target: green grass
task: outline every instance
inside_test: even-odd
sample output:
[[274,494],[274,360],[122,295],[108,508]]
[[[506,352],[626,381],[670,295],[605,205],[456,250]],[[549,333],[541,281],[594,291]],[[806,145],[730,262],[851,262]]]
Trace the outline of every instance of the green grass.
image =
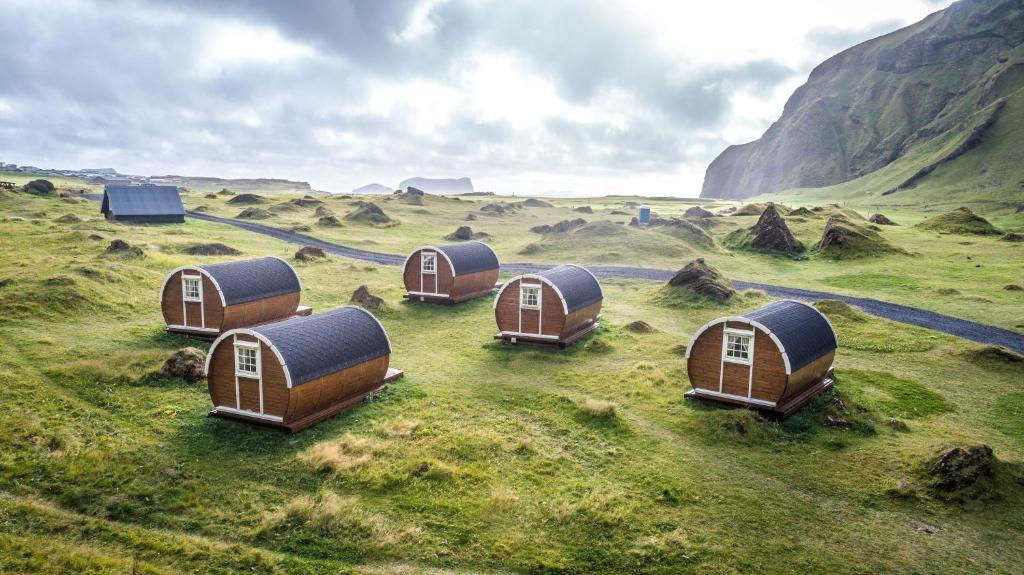
[[[295,264],[304,286],[303,303],[319,310],[342,304],[363,283],[388,302],[380,317],[394,345],[393,362],[407,377],[363,404],[293,437],[206,416],[211,404],[206,389],[155,373],[174,350],[197,342],[164,333],[156,295],[167,271],[188,262],[230,259],[182,254],[200,238],[256,255],[292,256],[297,247],[231,227],[192,220],[183,225],[129,226],[102,221],[94,203],[0,193],[0,278],[13,281],[0,289],[0,382],[0,571],[19,573],[129,573],[135,564],[142,573],[616,573],[963,572],[1015,573],[1024,558],[1024,492],[1008,489],[1001,500],[964,508],[919,494],[893,498],[890,491],[945,445],[987,443],[1001,459],[1019,467],[1024,439],[1019,432],[1020,369],[963,340],[824,304],[838,331],[837,390],[786,422],[764,420],[747,411],[714,408],[683,400],[688,375],[679,348],[708,320],[769,301],[756,291],[720,305],[661,306],[657,283],[610,278],[601,281],[607,295],[601,329],[565,351],[497,345],[490,300],[450,307],[404,303],[399,269],[338,258]],[[360,247],[401,253],[451,232],[474,203],[428,197],[419,218],[404,204],[381,202],[402,224],[385,229],[354,223],[315,234]],[[965,295],[985,281],[1008,282],[1010,248],[985,245],[977,260],[995,269],[975,272],[943,250],[959,250],[917,230],[892,232],[924,248],[917,269],[884,260],[884,276],[907,278],[927,290],[939,274],[986,273],[954,283]],[[859,264],[768,260],[715,248],[708,260],[733,277],[820,286],[824,277],[863,275]],[[538,237],[519,232],[533,225],[565,219],[576,202],[555,199],[556,208],[526,208],[512,217],[483,216],[469,225],[492,234],[504,260]],[[652,237],[687,254],[706,252],[657,231],[625,229],[608,261],[666,266],[673,260],[647,249]],[[975,318],[1014,308],[1014,300],[992,297],[992,304],[957,297],[951,309]],[[113,237],[143,248],[145,257],[106,256],[103,250]],[[314,221],[311,208],[265,219],[281,227]],[[904,281],[881,278],[832,288],[869,296],[882,284]],[[584,264],[611,246],[567,242]],[[623,219],[608,213],[625,199],[595,201],[593,221]],[[842,412],[856,424],[848,430],[826,427],[821,418]],[[740,216],[714,222],[716,238],[754,217]],[[886,299],[936,299],[901,287],[882,292]],[[639,318],[657,327],[657,333],[637,334],[622,327]],[[682,212],[690,203],[655,199],[656,210]],[[939,534],[922,535],[910,527],[913,520],[941,526]],[[887,417],[906,418],[911,430],[902,432],[883,424]],[[824,222],[810,217],[793,232],[806,235]],[[52,220],[71,211],[84,221],[60,225]],[[346,199],[327,199],[337,214],[347,213]]]

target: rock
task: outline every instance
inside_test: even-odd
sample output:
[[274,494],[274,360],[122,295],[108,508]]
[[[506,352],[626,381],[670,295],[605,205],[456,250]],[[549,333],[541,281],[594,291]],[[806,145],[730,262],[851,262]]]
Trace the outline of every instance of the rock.
[[316,225],[327,227],[342,227],[342,223],[340,221],[337,217],[333,215],[325,216],[319,218]]
[[975,214],[967,207],[961,207],[948,213],[929,218],[915,225],[916,228],[944,233],[982,235],[998,235],[1002,233],[985,219]]
[[646,334],[658,332],[656,331],[658,330],[646,322],[642,320],[636,320],[626,325],[626,329],[632,332],[637,333],[642,333]]
[[699,206],[693,206],[685,211],[683,215],[685,218],[692,219],[703,219],[707,218],[716,217],[715,214]]
[[1002,241],[1013,242],[1020,242],[1024,241],[1024,234],[1020,233],[1012,232],[1007,232],[998,239]]
[[235,217],[239,219],[266,219],[273,216],[272,212],[262,208],[250,207],[245,209]]
[[994,474],[994,466],[995,460],[992,449],[988,446],[983,444],[967,448],[955,447],[944,450],[929,464],[928,473],[934,479],[932,486],[936,489],[947,492],[962,491],[974,486],[982,479],[990,477]]
[[594,213],[593,208],[590,206],[580,206],[573,209],[575,210],[573,211],[583,213],[592,214]]
[[840,428],[850,428],[853,424],[848,420],[839,416],[834,416],[830,414],[826,414],[823,421],[824,424],[829,427]]
[[1024,291],[1024,287],[1020,285],[1016,284],[1009,284],[1003,287],[1003,289],[1007,291]]
[[125,241],[120,239],[113,239],[106,249],[106,253],[111,254],[124,255],[141,256],[145,255],[142,249],[136,246],[132,246]]
[[535,226],[529,229],[531,232],[543,234],[552,233],[565,233],[582,226],[586,225],[587,221],[581,218],[578,218],[574,220],[564,220],[553,225],[549,225],[547,224]]
[[259,204],[264,202],[264,198],[258,195],[249,193],[245,193],[234,196],[226,202],[232,205],[244,205]]
[[1024,203],[1018,203],[1016,207],[1015,213],[1024,213]]
[[53,194],[57,188],[50,181],[43,179],[38,179],[29,182],[23,186],[23,190],[29,193],[43,195]]
[[79,223],[82,221],[81,218],[74,214],[70,213],[56,219],[55,222],[60,223],[70,224]]
[[731,298],[736,293],[726,278],[715,268],[707,264],[703,258],[698,258],[688,263],[682,268],[668,281],[668,285],[690,291],[697,295],[711,299],[718,302],[724,302]]
[[728,236],[740,247],[748,247],[757,249],[787,253],[799,253],[804,251],[804,246],[796,240],[790,231],[783,218],[778,212],[774,204],[769,204],[762,213],[755,225],[745,230],[738,230]]
[[414,205],[423,205],[424,201],[424,192],[416,187],[408,186],[405,192],[398,190],[393,195],[397,200],[405,204]]
[[311,261],[317,259],[323,259],[327,258],[327,255],[323,249],[313,246],[302,246],[294,255],[294,259],[301,261]]
[[390,217],[386,215],[382,209],[372,202],[363,202],[360,206],[345,216],[346,220],[370,223],[373,224],[384,224],[393,221]]
[[243,252],[219,242],[213,242],[215,243],[197,244],[186,247],[182,251],[187,254],[192,255],[216,256],[229,255],[239,255]]
[[382,298],[372,295],[369,291],[366,285],[361,285],[352,295],[350,299],[350,303],[359,305],[364,308],[374,310],[379,309],[383,306],[384,302]]
[[63,275],[58,275],[46,279],[44,284],[51,286],[70,286],[76,284],[75,280],[71,277]]
[[869,216],[868,221],[874,224],[883,225],[898,225],[893,221],[888,218],[884,215],[880,213],[875,213]]
[[911,521],[909,526],[916,531],[922,533],[929,534],[933,534],[940,530],[936,527],[931,525],[916,521]]
[[638,227],[640,226],[638,218],[634,216],[635,217],[632,217],[628,224],[631,227]]
[[194,383],[205,377],[204,371],[206,358],[205,353],[196,348],[190,347],[185,347],[175,352],[171,357],[166,360],[161,369],[162,373],[175,377],[179,377],[183,379],[188,383]]

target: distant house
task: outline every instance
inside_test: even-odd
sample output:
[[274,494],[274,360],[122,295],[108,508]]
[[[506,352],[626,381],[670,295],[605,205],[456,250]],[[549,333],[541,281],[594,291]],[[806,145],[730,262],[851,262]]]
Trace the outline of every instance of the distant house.
[[105,189],[101,209],[106,218],[111,220],[141,223],[184,223],[185,212],[177,186],[117,186],[107,185]]

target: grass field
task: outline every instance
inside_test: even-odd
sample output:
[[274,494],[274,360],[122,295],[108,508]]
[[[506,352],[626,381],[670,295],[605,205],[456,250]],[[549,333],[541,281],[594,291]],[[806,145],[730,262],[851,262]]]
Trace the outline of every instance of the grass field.
[[[342,304],[361,283],[386,299],[388,308],[378,313],[394,344],[393,365],[406,370],[406,378],[356,408],[293,437],[206,417],[211,403],[204,387],[159,375],[158,368],[175,349],[198,343],[164,333],[156,293],[167,271],[196,259],[179,251],[191,243],[219,241],[253,255],[291,256],[297,247],[226,226],[190,220],[184,225],[125,226],[101,220],[95,203],[0,191],[0,380],[4,381],[0,426],[0,571],[15,573],[616,573],[1018,573],[1024,560],[1024,399],[1021,364],[961,339],[863,315],[840,305],[824,306],[838,331],[837,390],[783,423],[683,401],[688,379],[680,347],[707,320],[769,301],[752,292],[723,307],[665,305],[656,283],[606,279],[603,328],[562,352],[496,345],[490,300],[450,308],[403,303],[399,269],[340,259],[295,264],[304,286],[303,303],[320,310]],[[340,228],[318,227],[310,207],[280,212],[262,223],[280,226],[309,225],[316,237],[398,254],[441,239],[461,223],[490,234],[503,261],[563,261],[677,267],[702,254],[731,277],[861,295],[916,305],[1013,329],[1020,320],[1021,296],[1001,286],[1021,282],[1019,247],[989,237],[942,236],[912,228],[918,214],[886,213],[901,224],[881,233],[911,254],[864,260],[793,260],[726,250],[717,239],[756,217],[719,218],[710,230],[717,243],[707,248],[666,233],[605,224],[561,237],[532,234],[527,228],[572,217],[625,222],[623,197],[591,201],[595,215],[571,211],[581,203],[558,199],[554,208],[525,208],[500,218],[478,212],[489,199],[428,199],[422,207],[381,200],[380,204],[400,224],[383,228],[345,221]],[[944,446],[989,444],[1001,462],[988,497],[964,503],[946,501],[928,488],[925,465]],[[822,426],[838,396],[848,407],[855,425],[847,430]],[[185,202],[231,217],[243,209],[193,194]],[[145,257],[104,255],[104,248],[115,237],[143,248]],[[799,239],[811,245],[825,218],[790,223]],[[662,215],[680,214],[690,202],[652,200]],[[635,335],[622,326],[640,318],[659,332]],[[339,218],[352,209],[349,199],[327,199]],[[69,212],[81,223],[53,222]]]

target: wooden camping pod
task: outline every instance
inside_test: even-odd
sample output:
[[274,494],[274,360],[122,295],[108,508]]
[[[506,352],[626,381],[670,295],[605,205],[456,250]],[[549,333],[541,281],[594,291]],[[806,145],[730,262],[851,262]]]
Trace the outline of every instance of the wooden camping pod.
[[355,306],[343,306],[322,313],[280,321],[255,327],[230,330],[219,337],[211,346],[206,363],[206,372],[209,390],[214,407],[211,414],[292,432],[301,430],[336,414],[401,376],[401,371],[389,368],[391,345],[383,326],[370,312]]
[[499,332],[494,338],[511,343],[529,343],[567,346],[597,327],[603,300],[603,291],[596,277],[585,268],[574,265],[562,265],[534,274],[525,274],[513,278],[504,284],[495,299],[494,310]]
[[493,292],[500,270],[498,258],[491,247],[477,240],[458,244],[422,247],[412,252],[404,261],[403,278],[406,291],[405,297],[411,300],[440,303],[454,304],[488,295]]
[[812,306],[799,301],[784,300],[771,303],[757,310],[742,315],[718,318],[701,327],[691,340],[686,353],[688,374],[692,387],[687,396],[746,406],[787,416],[833,385],[832,366],[838,344],[833,328],[827,318]]
[[300,308],[301,283],[294,269],[284,260],[275,256],[216,264],[183,266],[172,271],[165,280],[161,290],[161,308],[168,331],[202,337],[213,338],[230,329],[251,326],[311,312],[308,308]]

